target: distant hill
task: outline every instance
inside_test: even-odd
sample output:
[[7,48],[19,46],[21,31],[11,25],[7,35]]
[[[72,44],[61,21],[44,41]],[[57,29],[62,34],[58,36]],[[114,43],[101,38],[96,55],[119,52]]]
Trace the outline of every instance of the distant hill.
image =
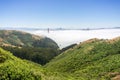
[[41,36],[38,36],[24,32],[20,31],[10,30],[0,30],[0,45],[2,48],[11,52],[16,56],[21,58],[24,59],[30,60],[38,63],[42,64],[42,65],[48,62],[53,58],[59,54],[59,48],[57,44],[55,43],[57,42],[55,42],[49,38]]
[[0,45],[5,46],[12,46],[15,47],[15,46],[19,47],[17,46],[22,47],[36,47],[51,48],[58,48],[58,46],[54,41],[49,38],[40,36],[38,36],[24,32],[20,31],[10,30],[0,30]]
[[70,76],[74,78],[70,80],[120,80],[120,37],[117,38],[109,40],[97,39],[91,39],[81,43],[68,50],[67,50],[56,57],[46,65],[44,66],[49,70],[51,70],[56,72],[60,72],[61,74],[66,73],[70,75],[70,74],[72,75]]

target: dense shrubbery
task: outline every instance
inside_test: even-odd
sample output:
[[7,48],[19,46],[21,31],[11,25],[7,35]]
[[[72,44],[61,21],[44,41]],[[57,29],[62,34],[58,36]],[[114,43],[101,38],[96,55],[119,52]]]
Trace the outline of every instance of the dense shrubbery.
[[[25,60],[24,61],[13,56],[12,53],[7,52],[1,49],[0,50],[0,80],[111,80],[111,79],[115,80],[116,75],[117,76],[120,76],[120,38],[116,39],[118,40],[113,40],[109,41],[105,40],[101,40],[95,39],[86,41],[82,43],[71,48],[68,47],[66,51],[62,53],[58,56],[54,58],[54,59],[44,66],[44,68],[38,64]],[[54,56],[58,55],[58,53],[57,49],[47,48],[41,48],[36,46],[34,47],[25,47],[25,46],[20,48],[14,47],[2,47],[7,50],[13,52],[13,54],[20,57],[24,59],[28,59],[39,63],[44,64],[54,57]],[[39,40],[38,42],[35,42],[35,44],[40,44]],[[50,54],[47,53],[52,53],[52,55]],[[118,80],[120,79],[119,77]]]
[[8,47],[2,46],[2,48],[11,52],[16,56],[21,58],[24,59],[31,60],[32,61],[43,65],[50,61],[52,59],[59,54],[59,50],[50,48],[41,48],[33,47],[35,48],[31,47],[25,47],[21,48],[13,47]]
[[58,49],[58,47],[56,43],[50,39],[46,37],[46,38],[39,40],[37,40],[33,41],[33,42],[32,46],[37,47],[47,48]]
[[42,67],[41,65],[30,61],[24,60],[22,60],[12,55],[13,54],[0,48],[0,60],[3,62],[0,62],[0,80],[65,80],[69,79],[68,75],[66,74],[65,73],[63,77],[63,75],[56,72],[52,72],[48,71],[43,68]]
[[59,54],[59,50],[58,50],[59,48],[57,44],[52,40],[50,38],[39,36],[34,35],[24,32],[12,30],[0,30],[0,46],[6,50],[7,50],[13,53],[14,55],[23,59],[25,59],[33,61],[43,65],[50,61],[53,58]]
[[96,40],[91,42],[81,43],[81,44],[77,46],[72,49],[68,49],[70,50],[64,52],[58,56],[45,66],[48,70],[52,70],[64,73],[67,72],[70,74],[73,74],[73,76],[75,79],[76,80],[107,80],[111,80],[109,79],[115,76],[116,75],[112,76],[108,75],[111,73],[116,73],[116,71],[119,75],[120,69],[120,40],[115,41],[111,42],[103,40]]
[[13,56],[12,55],[12,54],[1,49],[0,50],[0,61],[3,61],[1,62],[3,63],[0,62],[0,80],[41,80],[41,74],[34,74],[36,73],[34,68],[29,65],[33,65],[29,63],[29,64],[24,61],[21,60]]

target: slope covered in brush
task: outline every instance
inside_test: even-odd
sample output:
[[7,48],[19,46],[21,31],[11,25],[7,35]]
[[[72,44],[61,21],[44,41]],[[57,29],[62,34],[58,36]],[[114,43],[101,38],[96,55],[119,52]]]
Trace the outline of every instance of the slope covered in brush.
[[[36,66],[31,63],[28,63],[25,61],[19,59],[13,56],[10,52],[4,51],[4,50],[0,48],[0,80],[33,80],[31,79],[35,80],[36,79],[41,80],[41,74],[39,70],[38,72],[37,69],[42,70],[40,67],[41,66],[35,68],[32,66]],[[39,72],[40,74],[38,74]]]
[[40,36],[33,35],[25,32],[12,30],[0,30],[0,45],[2,48],[11,52],[16,56],[21,58],[24,59],[30,60],[38,63],[43,65],[50,61],[53,58],[59,54],[58,45],[55,43],[57,42],[55,42],[49,38]]
[[27,47],[36,47],[51,48],[58,48],[58,46],[54,41],[49,38],[40,36],[38,36],[24,32],[20,31],[10,30],[0,30],[0,45],[7,46],[12,46]]
[[[114,38],[116,39],[109,40],[105,40],[93,39],[83,42],[80,44],[64,52],[58,56],[50,62],[45,66],[48,70],[50,70],[58,72],[72,74],[72,77],[76,80],[108,80],[112,79],[115,80],[117,76],[119,76],[120,74],[120,38]],[[119,80],[120,78],[118,78],[118,79]]]
[[12,55],[13,54],[0,48],[0,80],[62,80],[60,79],[65,80],[66,80],[69,78],[64,76],[63,75],[48,71],[43,68],[42,67],[41,65],[34,63],[30,61],[24,60],[22,60]]

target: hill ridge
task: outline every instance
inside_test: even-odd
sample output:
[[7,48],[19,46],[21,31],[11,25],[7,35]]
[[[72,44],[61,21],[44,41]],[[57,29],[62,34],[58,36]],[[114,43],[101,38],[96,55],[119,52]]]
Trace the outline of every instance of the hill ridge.
[[[56,57],[44,66],[49,70],[51,70],[63,73],[66,72],[70,74],[73,74],[75,78],[75,80],[91,80],[89,79],[96,80],[107,80],[111,79],[115,76],[117,76],[117,74],[111,76],[109,73],[114,73],[116,72],[120,74],[120,56],[120,37],[116,37],[118,38],[110,39],[112,40],[100,39],[93,39],[87,40],[86,44],[85,42],[84,42],[62,53]],[[114,40],[114,44],[113,42],[112,44],[106,41]]]
[[[42,41],[41,43],[43,44],[43,42],[46,46],[47,47],[51,46],[49,47],[51,48],[56,48],[54,47],[58,48],[58,47],[57,43],[52,40],[52,39],[42,36],[40,36],[28,33],[23,31],[11,30],[0,30],[0,45],[7,46],[13,46],[13,47],[17,46],[21,47],[22,46],[26,46],[30,47],[34,46],[38,45],[36,46],[42,47],[42,44],[41,46],[36,44],[39,44],[35,42]],[[47,41],[46,40],[50,42],[45,42],[43,41]]]

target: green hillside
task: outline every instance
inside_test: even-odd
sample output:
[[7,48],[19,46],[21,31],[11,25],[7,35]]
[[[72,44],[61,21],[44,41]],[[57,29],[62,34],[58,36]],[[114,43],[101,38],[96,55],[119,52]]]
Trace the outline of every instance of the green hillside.
[[57,42],[55,42],[49,38],[40,36],[38,36],[24,32],[20,31],[10,30],[0,30],[0,46],[4,49],[11,52],[12,53],[16,56],[20,58],[30,60],[43,65],[50,61],[52,59],[59,54],[59,48],[57,44],[55,43]]
[[112,80],[120,80],[120,38],[114,38],[116,39],[109,40],[105,40],[93,39],[83,42],[80,44],[64,52],[58,56],[46,65],[45,66],[48,70],[52,70],[53,71],[62,73],[66,73],[72,76],[74,78],[71,80]]
[[[4,51],[4,50],[0,48],[0,80],[34,80],[32,79],[36,80],[35,79],[41,80],[41,73],[40,71],[42,70],[41,66],[36,67],[36,66],[31,63],[27,62],[29,63],[25,62],[27,61],[21,60],[13,56],[10,52]],[[36,70],[39,69],[39,71]],[[40,73],[40,74],[36,74],[39,73]]]
[[5,46],[11,46],[16,47],[14,46],[21,47],[35,47],[50,48],[58,48],[58,46],[54,41],[49,38],[40,36],[38,36],[24,32],[20,31],[12,30],[0,30],[0,45]]
[[[56,46],[51,48],[49,45],[54,46],[48,41],[52,39],[41,40],[45,38],[26,33],[17,31],[0,31],[1,35],[0,42],[0,46],[6,50],[1,49],[0,47],[0,80],[120,80],[120,37],[113,39],[109,40],[97,39],[91,39],[83,42],[78,45],[74,44],[68,47],[63,49],[61,54],[59,54],[59,52],[57,44],[53,41],[53,44]],[[20,38],[18,34],[22,35],[21,36]],[[45,66],[41,66],[40,64],[44,65]],[[18,36],[15,38],[13,37]],[[23,59],[28,59],[26,60],[25,60]],[[29,60],[31,61],[27,61],[27,60]],[[23,34],[28,34],[26,35]],[[7,50],[9,51],[4,51]],[[21,57],[19,58],[16,57]],[[36,63],[41,63],[39,64]]]
[[0,48],[0,80],[62,80],[60,79],[65,80],[69,79],[67,78],[69,77],[65,77],[60,74],[48,71],[41,67],[43,66],[40,65],[26,60],[22,60],[12,55],[11,53]]

